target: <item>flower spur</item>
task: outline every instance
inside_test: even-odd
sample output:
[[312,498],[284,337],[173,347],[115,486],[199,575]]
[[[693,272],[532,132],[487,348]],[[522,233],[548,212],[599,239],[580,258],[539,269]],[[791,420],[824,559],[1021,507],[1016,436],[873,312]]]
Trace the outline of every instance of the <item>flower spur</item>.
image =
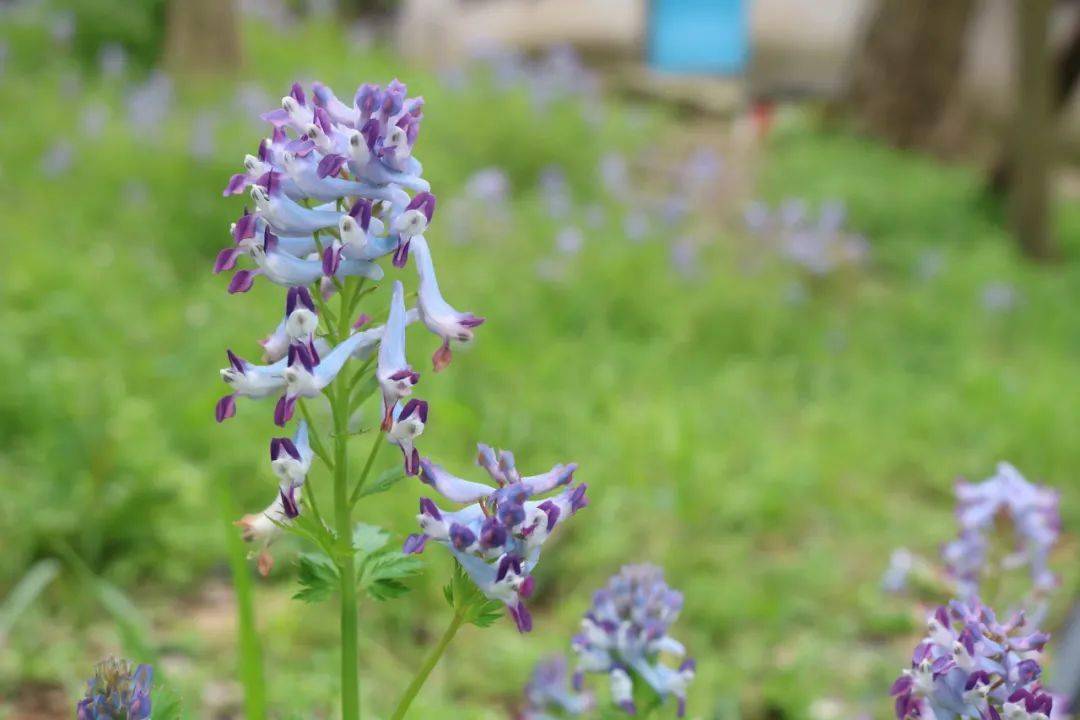
[[400,281],[394,281],[389,314],[379,347],[376,377],[380,387],[383,401],[383,415],[381,427],[384,431],[390,430],[393,422],[393,409],[399,401],[408,397],[419,380],[419,374],[412,370],[406,358],[405,347],[406,312],[404,304],[404,289]]
[[468,312],[458,312],[442,298],[428,245],[424,237],[419,235],[411,239],[420,279],[418,295],[418,306],[421,320],[428,329],[442,339],[442,344],[433,355],[432,360],[435,371],[440,371],[450,364],[452,359],[451,342],[469,342],[474,338],[473,330],[486,320]]

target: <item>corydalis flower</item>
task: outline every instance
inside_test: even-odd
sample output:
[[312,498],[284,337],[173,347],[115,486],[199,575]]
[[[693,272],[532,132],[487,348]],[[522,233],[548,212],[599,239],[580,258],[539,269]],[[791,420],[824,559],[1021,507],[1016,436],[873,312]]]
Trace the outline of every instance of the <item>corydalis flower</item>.
[[414,441],[423,431],[428,419],[428,404],[425,400],[411,399],[403,405],[399,404],[394,408],[391,425],[387,432],[387,438],[401,449],[404,459],[404,470],[407,475],[416,475],[420,468],[420,458],[418,450],[414,447]]
[[298,287],[290,287],[286,296],[285,333],[291,341],[309,342],[314,340],[314,334],[318,326],[318,317],[316,308],[308,287],[300,286]]
[[[695,672],[694,660],[687,658],[684,646],[669,635],[668,630],[677,618],[683,606],[683,595],[666,585],[661,568],[649,565],[628,565],[609,580],[608,585],[594,595],[592,607],[582,620],[580,633],[573,639],[572,646],[578,656],[578,673],[596,672],[609,674],[613,701],[631,715],[637,713],[633,698],[633,683],[635,679],[643,680],[661,697],[672,695],[677,698],[679,718],[685,714],[686,689]],[[683,659],[677,670],[659,661],[662,653]]]
[[403,212],[395,218],[392,227],[398,238],[398,245],[394,255],[393,264],[397,267],[404,267],[407,261],[411,239],[422,235],[426,230],[433,217],[436,201],[436,197],[429,192],[423,192],[416,195],[409,203]]
[[238,356],[230,350],[226,350],[230,366],[220,371],[221,377],[230,387],[232,393],[221,398],[215,407],[215,416],[218,423],[235,416],[237,396],[258,399],[268,397],[280,392],[286,385],[284,374],[286,363],[284,359],[270,365],[258,366],[251,363]]
[[471,313],[457,311],[444,300],[440,291],[428,245],[423,236],[416,236],[412,240],[419,275],[418,306],[421,320],[428,329],[442,339],[442,344],[432,357],[434,369],[437,372],[449,365],[452,359],[451,342],[470,342],[473,338],[473,330],[484,322],[485,318],[476,316]]
[[[324,275],[324,267],[322,261],[314,258],[308,259],[297,257],[281,249],[279,238],[267,227],[264,232],[264,242],[250,246],[249,253],[257,266],[257,270],[241,270],[235,273],[228,289],[230,293],[245,292],[250,289],[256,276],[261,275],[276,284],[288,287],[309,285],[320,280]],[[378,281],[383,278],[383,269],[370,261],[349,259],[335,266],[332,276],[341,279],[351,276],[358,276]]]
[[593,708],[594,702],[591,693],[579,690],[571,686],[566,659],[562,656],[555,656],[537,664],[530,681],[524,690],[526,706],[519,716],[519,720],[555,720],[559,718],[582,716]]
[[1005,560],[1005,567],[1029,566],[1036,592],[1049,592],[1056,584],[1056,579],[1048,567],[1048,558],[1060,532],[1059,497],[1054,490],[1028,482],[1013,465],[1004,462],[999,464],[995,475],[980,483],[958,483],[956,487],[957,506],[956,515],[960,531],[957,539],[943,547],[942,554],[951,574],[956,578],[962,596],[978,593],[980,577],[985,568],[989,546],[989,536],[997,519],[1007,519],[1012,526],[1016,544],[1015,553]]
[[95,674],[89,681],[85,697],[79,701],[76,710],[76,720],[147,720],[151,713],[151,699],[150,695],[153,673],[151,666],[143,664],[136,666],[127,661],[110,658],[95,666]]
[[390,430],[393,422],[393,410],[397,403],[410,395],[420,376],[410,368],[405,353],[405,329],[407,321],[404,300],[404,289],[400,281],[394,281],[391,303],[387,321],[379,349],[376,376],[382,392],[384,413],[381,427],[385,431]]
[[271,466],[283,487],[293,485],[298,486],[303,484],[310,469],[313,458],[313,454],[308,437],[308,428],[306,422],[300,421],[293,439],[285,437],[273,438],[270,443],[270,450]]
[[252,553],[257,556],[257,563],[260,574],[267,576],[273,567],[273,558],[269,551],[269,546],[282,532],[282,527],[300,515],[301,492],[313,459],[313,453],[309,443],[307,424],[301,421],[293,438],[283,437],[270,439],[271,467],[279,479],[278,493],[268,507],[259,513],[246,515],[234,523],[242,529],[243,539],[255,546]]
[[940,607],[929,617],[927,633],[914,652],[911,664],[892,685],[891,694],[896,698],[895,709],[898,720],[920,718],[938,720],[1048,720],[1053,706],[1053,698],[1043,691],[1039,682],[1041,671],[1039,656],[1049,636],[1038,631],[1022,635],[1026,620],[1021,612],[1004,624],[998,622],[992,610],[982,605],[976,597],[965,601],[953,601],[946,607]]
[[567,488],[562,493],[544,500],[533,499],[571,483],[577,464],[557,465],[542,475],[523,477],[517,471],[512,453],[505,451],[497,452],[482,443],[478,448],[478,464],[488,472],[496,486],[464,480],[449,473],[426,459],[420,460],[420,479],[452,502],[469,504],[457,511],[440,510],[429,498],[421,498],[418,519],[422,532],[408,537],[404,549],[405,553],[422,552],[430,539],[446,545],[478,588],[489,598],[504,602],[521,633],[531,630],[533,619],[522,601],[531,595],[535,584],[530,574],[539,560],[542,546],[556,527],[587,504],[584,484]]
[[287,363],[281,374],[285,385],[285,393],[280,397],[274,412],[274,423],[282,427],[293,417],[296,399],[316,397],[335,379],[350,356],[364,345],[367,339],[363,333],[356,333],[340,343],[321,358],[314,343],[295,343],[290,346],[287,357]]

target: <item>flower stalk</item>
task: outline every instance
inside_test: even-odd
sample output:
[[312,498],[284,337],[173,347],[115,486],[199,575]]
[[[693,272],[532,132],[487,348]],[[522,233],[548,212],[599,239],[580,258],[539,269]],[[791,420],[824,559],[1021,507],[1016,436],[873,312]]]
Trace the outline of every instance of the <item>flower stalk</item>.
[[462,606],[456,609],[449,625],[436,645],[430,652],[399,700],[390,720],[402,720],[432,671],[467,618],[469,608]]

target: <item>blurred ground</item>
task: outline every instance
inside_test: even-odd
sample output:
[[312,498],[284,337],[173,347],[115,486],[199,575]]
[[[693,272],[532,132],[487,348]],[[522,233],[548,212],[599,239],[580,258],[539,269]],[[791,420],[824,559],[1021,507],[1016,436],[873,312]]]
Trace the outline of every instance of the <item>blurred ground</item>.
[[[700,660],[689,704],[692,718],[820,720],[891,716],[886,691],[921,621],[909,601],[884,597],[877,586],[892,549],[902,544],[930,555],[950,534],[951,485],[956,475],[985,476],[1001,458],[1062,490],[1067,540],[1055,563],[1066,581],[1051,626],[1074,588],[1080,444],[1073,431],[1080,363],[1080,320],[1073,309],[1080,284],[1080,204],[1062,201],[1055,220],[1068,252],[1062,265],[1042,268],[1019,261],[973,170],[892,152],[818,121],[812,108],[779,112],[764,141],[752,117],[725,124],[691,122],[661,107],[600,98],[572,58],[491,57],[478,67],[422,71],[321,21],[279,31],[250,21],[245,39],[251,61],[237,82],[189,87],[135,70],[83,74],[45,32],[11,37],[0,106],[34,111],[0,114],[0,170],[6,261],[0,268],[0,428],[6,440],[0,451],[0,597],[40,558],[64,557],[64,572],[14,624],[0,651],[0,717],[65,717],[93,663],[107,653],[154,654],[163,675],[183,692],[191,717],[238,718],[231,598],[215,487],[228,485],[242,508],[262,507],[274,481],[264,462],[270,408],[249,403],[224,427],[211,418],[225,346],[251,354],[279,315],[278,294],[265,286],[232,298],[208,269],[243,201],[220,198],[223,183],[265,130],[250,120],[295,79],[318,78],[342,88],[399,76],[429,101],[418,150],[441,202],[431,238],[444,290],[455,305],[489,316],[475,347],[456,355],[450,371],[423,379],[434,412],[422,449],[457,472],[467,472],[476,440],[514,449],[524,470],[576,459],[593,503],[551,546],[537,572],[536,633],[522,638],[507,624],[465,631],[414,707],[416,717],[506,718],[536,658],[565,649],[592,592],[625,561],[660,562],[688,602],[675,633]],[[291,545],[284,543],[275,572],[258,590],[272,704],[281,718],[330,718],[337,679],[334,624],[326,607],[295,604]],[[437,547],[425,554],[429,573],[401,603],[363,605],[361,622],[366,716],[383,716],[447,614],[439,594],[448,563]],[[419,485],[405,483],[364,505],[363,518],[402,534],[411,531]],[[415,332],[409,346],[418,359],[435,349],[430,337]]]

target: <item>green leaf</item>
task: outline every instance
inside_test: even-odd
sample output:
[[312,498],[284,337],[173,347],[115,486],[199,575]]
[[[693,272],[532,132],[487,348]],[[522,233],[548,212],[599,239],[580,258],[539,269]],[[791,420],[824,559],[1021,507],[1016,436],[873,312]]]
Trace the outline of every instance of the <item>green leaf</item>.
[[0,605],[0,645],[4,645],[4,639],[18,618],[57,576],[60,571],[60,564],[57,560],[49,558],[35,563],[23,576]]
[[117,587],[97,576],[75,551],[66,542],[58,541],[55,546],[58,553],[64,558],[86,588],[113,619],[125,651],[130,656],[152,664],[157,664],[157,654],[152,642],[149,623],[131,600]]
[[151,694],[153,716],[153,720],[181,720],[183,704],[178,694],[169,686],[155,681]]
[[482,603],[474,603],[466,617],[466,621],[471,623],[476,626],[483,628],[488,627],[503,618],[506,614],[505,605],[499,601],[487,600]]
[[455,606],[453,588],[452,582],[447,584],[443,588],[443,594],[447,604],[452,608],[456,607]]
[[421,560],[413,555],[405,555],[397,548],[385,548],[365,558],[358,567],[358,583],[372,598],[382,601],[398,597],[410,589],[400,580],[417,575],[423,567]]
[[291,522],[287,523],[274,522],[277,526],[288,532],[313,542],[328,554],[334,553],[336,536],[324,525],[315,518],[313,513],[304,512]]
[[353,546],[359,556],[363,557],[375,552],[384,547],[389,542],[389,533],[376,526],[361,523],[357,523],[353,532]]
[[444,587],[444,596],[453,609],[462,615],[465,621],[482,628],[490,626],[505,615],[505,607],[503,603],[487,598],[471,580],[459,563],[455,561],[453,574],[450,583]]
[[402,465],[398,464],[384,471],[376,478],[365,486],[358,496],[359,498],[387,491],[399,482],[406,477]]
[[387,532],[375,526],[360,523],[354,528],[353,543],[356,553],[357,582],[359,587],[376,600],[383,601],[398,597],[408,591],[408,587],[401,580],[418,574],[423,566],[421,560],[416,556],[403,554],[398,546],[388,546],[390,537]]
[[339,575],[338,570],[332,559],[322,553],[304,553],[299,556],[299,563],[298,580],[302,587],[292,598],[310,603],[321,602],[329,598],[339,584]]

